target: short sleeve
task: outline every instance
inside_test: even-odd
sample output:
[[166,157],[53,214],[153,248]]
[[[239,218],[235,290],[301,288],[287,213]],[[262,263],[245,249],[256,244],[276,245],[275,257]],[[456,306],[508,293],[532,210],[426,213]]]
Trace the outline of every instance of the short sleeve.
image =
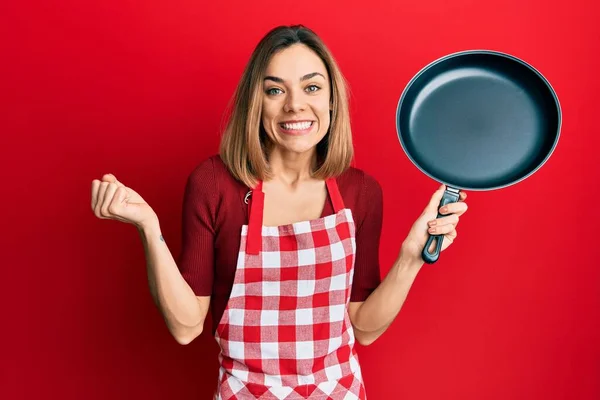
[[353,282],[350,301],[357,302],[365,301],[370,294],[377,288],[381,281],[380,275],[379,248],[381,234],[383,214],[383,196],[380,184],[371,176],[364,174],[364,180],[362,190],[358,202],[359,206],[356,215],[357,219],[356,236],[356,256]]
[[217,202],[217,194],[213,160],[208,159],[199,165],[190,173],[185,186],[182,211],[182,245],[178,263],[179,269],[183,277],[197,296],[208,296],[212,294],[212,290],[214,274],[214,254],[215,226]]

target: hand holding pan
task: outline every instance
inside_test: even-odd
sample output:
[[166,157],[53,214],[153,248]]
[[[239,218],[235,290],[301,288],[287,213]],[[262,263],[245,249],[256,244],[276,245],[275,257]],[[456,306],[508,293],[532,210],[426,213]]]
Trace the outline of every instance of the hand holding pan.
[[[439,207],[458,201],[461,189],[479,191],[500,189],[519,182],[536,172],[549,158],[558,142],[562,118],[558,97],[548,81],[535,69],[523,60],[505,53],[487,50],[469,50],[448,55],[428,64],[412,78],[401,95],[396,114],[396,127],[401,146],[412,163],[429,177],[446,185]],[[443,235],[430,235],[422,253],[423,260],[431,265],[439,258]],[[428,250],[435,239],[437,243],[432,254]]]

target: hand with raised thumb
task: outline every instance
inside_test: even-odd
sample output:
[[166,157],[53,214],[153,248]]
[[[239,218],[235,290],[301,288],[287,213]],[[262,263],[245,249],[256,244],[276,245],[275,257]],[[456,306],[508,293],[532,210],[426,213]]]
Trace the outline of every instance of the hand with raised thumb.
[[[401,255],[407,256],[415,260],[421,260],[421,254],[430,235],[443,235],[443,241],[440,251],[444,250],[453,243],[457,236],[456,227],[459,221],[459,217],[467,211],[467,206],[464,201],[467,196],[465,192],[460,191],[459,197],[459,201],[455,203],[450,203],[440,208],[440,204],[446,187],[442,184],[433,194],[429,202],[422,213],[414,223],[402,245]],[[429,251],[432,252],[436,243],[435,239],[431,245]],[[437,219],[438,212],[444,215]]]
[[153,210],[148,204],[137,192],[118,181],[114,175],[110,174],[105,174],[101,180],[95,179],[92,182],[91,195],[91,207],[97,218],[104,219],[111,219],[135,225],[139,229],[157,220],[157,216]]

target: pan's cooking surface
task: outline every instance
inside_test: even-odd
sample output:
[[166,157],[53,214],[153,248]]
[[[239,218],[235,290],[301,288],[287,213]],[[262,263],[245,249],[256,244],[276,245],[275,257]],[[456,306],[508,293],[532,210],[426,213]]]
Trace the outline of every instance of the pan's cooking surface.
[[560,114],[558,102],[542,77],[524,64],[511,57],[484,52],[460,55],[440,60],[424,70],[414,78],[400,100],[397,119],[400,141],[412,161],[429,176],[448,185],[465,189],[479,190],[503,187],[523,179],[540,167],[550,155],[557,141],[560,124]]

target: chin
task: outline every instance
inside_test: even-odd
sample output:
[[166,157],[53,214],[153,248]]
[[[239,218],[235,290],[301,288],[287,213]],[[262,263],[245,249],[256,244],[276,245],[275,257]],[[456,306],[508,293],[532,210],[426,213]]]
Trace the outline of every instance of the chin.
[[277,146],[277,147],[286,152],[301,154],[312,151],[316,148],[316,143],[312,144],[299,144],[301,143],[293,144],[286,144],[282,143]]
[[313,135],[305,137],[279,137],[278,145],[282,150],[302,154],[316,149],[317,144],[325,137],[317,137]]

